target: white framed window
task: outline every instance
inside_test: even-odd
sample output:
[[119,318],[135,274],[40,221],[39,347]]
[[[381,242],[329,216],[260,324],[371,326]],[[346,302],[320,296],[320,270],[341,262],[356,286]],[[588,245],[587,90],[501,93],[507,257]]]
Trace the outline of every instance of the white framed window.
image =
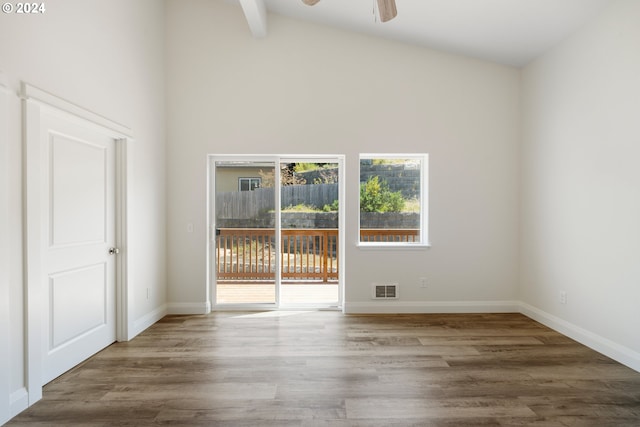
[[256,189],[261,187],[261,178],[251,177],[239,177],[238,180],[238,187],[239,191],[252,191]]
[[360,154],[359,169],[359,224],[358,247],[417,247],[428,247],[428,154]]

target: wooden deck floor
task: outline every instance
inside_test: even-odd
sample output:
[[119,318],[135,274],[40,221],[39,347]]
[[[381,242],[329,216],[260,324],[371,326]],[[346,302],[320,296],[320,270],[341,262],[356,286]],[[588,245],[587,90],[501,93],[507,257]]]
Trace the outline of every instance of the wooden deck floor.
[[[296,284],[281,284],[281,300],[282,304],[333,304],[337,303],[339,299],[338,291],[338,284],[294,283]],[[229,284],[217,283],[217,304],[224,304],[255,303],[273,303],[275,300],[275,285],[264,283],[251,284],[243,283],[227,283]]]
[[220,312],[204,316],[168,316],[129,343],[116,343],[45,387],[43,400],[9,422],[8,426],[276,426],[358,426],[381,427],[418,426],[599,426],[640,426],[640,374],[611,360],[519,314],[419,315],[346,315],[336,312],[288,312],[242,313]]

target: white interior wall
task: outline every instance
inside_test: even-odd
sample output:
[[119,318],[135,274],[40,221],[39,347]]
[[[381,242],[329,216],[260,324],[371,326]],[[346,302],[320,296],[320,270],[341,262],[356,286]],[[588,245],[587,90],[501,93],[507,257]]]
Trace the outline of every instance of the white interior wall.
[[[0,345],[9,340],[9,388],[12,415],[25,407],[28,398],[25,387],[24,340],[24,288],[22,242],[23,221],[21,107],[17,94],[22,80],[131,128],[135,139],[132,145],[132,174],[129,178],[130,197],[129,239],[131,304],[129,313],[135,332],[143,329],[164,313],[166,294],[165,252],[166,246],[164,65],[164,6],[155,0],[115,0],[105,1],[57,0],[46,4],[46,12],[42,15],[0,14],[0,69],[5,73],[9,90],[8,138],[1,141],[8,157],[8,167],[1,172],[8,180],[7,195],[1,190],[3,209],[7,207],[9,233],[5,237],[10,251],[6,261],[9,286],[9,338],[1,328]],[[151,294],[147,300],[147,287]]]
[[[522,210],[521,293],[528,313],[640,371],[640,261],[640,166],[640,119],[640,2],[633,0],[616,1],[596,21],[527,67],[523,73],[523,91]],[[560,304],[560,291],[567,292],[567,304]]]
[[[519,70],[507,67],[314,25],[274,15],[269,17],[269,35],[264,39],[252,39],[240,7],[224,2],[193,0],[186,8],[181,1],[171,0],[166,3],[167,35],[168,196],[169,259],[168,266],[170,311],[179,312],[199,311],[205,306],[206,188],[206,154],[346,154],[346,304],[348,311],[513,310],[516,296],[518,238]],[[430,156],[430,250],[365,251],[356,248],[358,228],[358,154],[362,152],[427,152]],[[399,281],[401,300],[376,303],[370,299],[370,282]],[[428,277],[429,288],[419,289],[418,277]],[[187,223],[194,223],[194,233],[187,233]]]

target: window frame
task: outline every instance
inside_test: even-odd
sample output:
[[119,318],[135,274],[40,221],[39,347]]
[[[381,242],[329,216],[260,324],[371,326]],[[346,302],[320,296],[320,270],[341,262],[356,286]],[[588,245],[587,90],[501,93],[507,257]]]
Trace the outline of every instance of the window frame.
[[[238,190],[239,192],[246,191],[252,191],[256,188],[261,188],[262,184],[262,178],[258,177],[238,177]],[[248,181],[249,183],[249,189],[247,190],[243,190],[242,188],[242,184],[243,180]],[[258,181],[258,186],[253,188],[251,187],[251,183],[254,179]]]
[[418,160],[420,167],[420,198],[419,203],[420,207],[419,226],[420,224],[419,238],[419,242],[364,242],[360,240],[361,220],[360,197],[360,189],[362,182],[358,178],[358,223],[356,239],[356,246],[360,249],[386,250],[387,249],[423,249],[431,247],[428,230],[428,220],[429,192],[428,181],[429,155],[426,153],[360,153],[358,160],[358,176],[360,176],[362,161],[368,159],[372,160],[379,159],[403,159]]

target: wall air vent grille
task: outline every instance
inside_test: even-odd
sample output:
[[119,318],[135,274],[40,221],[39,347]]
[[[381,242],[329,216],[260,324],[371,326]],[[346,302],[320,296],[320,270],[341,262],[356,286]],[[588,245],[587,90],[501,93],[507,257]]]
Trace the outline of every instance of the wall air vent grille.
[[374,299],[398,299],[398,284],[372,284],[373,295],[372,295]]

